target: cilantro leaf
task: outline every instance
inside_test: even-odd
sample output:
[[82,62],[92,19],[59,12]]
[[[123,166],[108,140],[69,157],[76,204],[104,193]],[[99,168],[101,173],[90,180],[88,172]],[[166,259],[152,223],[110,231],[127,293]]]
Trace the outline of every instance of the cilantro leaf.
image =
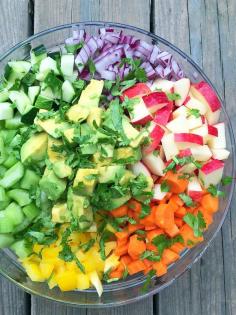
[[225,196],[225,193],[217,189],[217,187],[212,184],[208,187],[207,191],[213,196],[216,197],[216,196],[223,197]]
[[55,73],[52,71],[50,72],[49,72],[44,81],[44,83],[45,83],[47,87],[51,88],[54,93],[57,93],[61,91],[62,83],[62,81],[56,77]]
[[138,98],[134,98],[130,99],[126,96],[125,96],[124,100],[121,105],[124,109],[126,109],[130,112],[132,112],[134,108],[134,105],[138,103],[139,101],[139,99]]
[[169,171],[169,170],[173,170],[174,169],[176,165],[175,161],[171,161],[168,165],[163,171],[163,173],[165,173]]
[[194,203],[191,197],[184,193],[180,193],[182,194],[179,194],[179,196],[185,204],[187,207],[191,207],[194,206]]
[[144,292],[146,292],[151,283],[151,281],[153,277],[154,275],[155,277],[156,271],[152,269],[152,270],[149,271],[147,275],[147,277],[143,285],[142,290]]
[[173,238],[168,238],[165,234],[161,234],[153,238],[152,243],[153,244],[157,247],[159,256],[161,257],[163,253],[163,251],[167,248],[171,247],[173,244],[178,243],[178,242],[183,244],[184,242],[184,241],[181,235],[178,235]]
[[192,108],[188,110],[188,114],[194,116],[195,118],[199,118],[201,115],[199,110],[194,108]]
[[162,182],[161,185],[161,192],[169,192],[170,191],[170,187],[167,182],[166,180]]
[[146,259],[154,262],[156,261],[160,261],[161,259],[160,255],[155,254],[153,251],[147,250],[145,251],[141,254],[140,259],[142,260]]
[[224,176],[226,177],[222,178],[221,182],[223,186],[226,186],[232,183],[233,179],[233,177],[229,176]]
[[105,248],[105,242],[110,239],[110,238],[113,234],[113,233],[107,230],[105,230],[102,234],[99,242],[100,248],[100,255],[103,261],[104,260],[106,259]]
[[139,218],[142,219],[149,215],[151,211],[151,209],[149,205],[142,204],[141,212],[140,213]]
[[205,229],[206,225],[203,215],[201,211],[200,210],[196,216],[191,213],[187,213],[183,218],[184,222],[188,224],[193,230],[195,238],[196,237],[201,237],[203,234],[203,230]]
[[88,65],[89,71],[92,76],[94,76],[95,72],[96,72],[96,68],[94,63],[92,59],[90,58],[89,58],[87,63]]
[[89,241],[80,245],[79,248],[82,249],[82,250],[85,254],[95,243],[95,239],[90,239]]
[[172,101],[178,100],[182,97],[178,94],[176,93],[167,93],[169,92],[166,93],[169,100]]

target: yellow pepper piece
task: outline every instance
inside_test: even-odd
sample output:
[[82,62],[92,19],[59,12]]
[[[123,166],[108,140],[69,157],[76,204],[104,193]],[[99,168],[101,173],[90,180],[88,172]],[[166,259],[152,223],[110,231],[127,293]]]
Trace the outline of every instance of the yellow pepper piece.
[[47,279],[51,276],[52,272],[53,272],[54,266],[52,263],[49,263],[41,261],[39,265],[40,270],[44,278]]
[[45,281],[45,278],[43,276],[38,264],[31,262],[26,262],[28,263],[23,263],[24,269],[25,267],[26,272],[32,281],[36,281],[41,282]]
[[88,289],[90,287],[90,283],[89,276],[85,274],[79,274],[77,278],[77,289],[82,290]]
[[62,291],[66,291],[75,290],[77,287],[77,274],[75,271],[71,271],[67,270],[68,271],[61,272],[57,274],[56,273],[55,279],[58,285],[61,290]]

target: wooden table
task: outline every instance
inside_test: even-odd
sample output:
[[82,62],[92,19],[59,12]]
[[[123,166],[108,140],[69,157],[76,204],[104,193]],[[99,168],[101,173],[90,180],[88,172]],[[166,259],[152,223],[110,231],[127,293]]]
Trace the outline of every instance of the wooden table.
[[[100,20],[121,22],[134,25],[153,32],[167,39],[192,57],[204,70],[216,86],[220,93],[225,99],[232,121],[236,123],[235,87],[236,89],[236,0],[115,0],[0,0],[0,30],[1,42],[0,53],[4,51],[16,43],[37,32],[59,24],[89,20]],[[181,315],[236,315],[236,309],[236,240],[236,199],[232,204],[232,210],[228,215],[223,227],[215,240],[202,259],[172,285],[161,293],[135,304],[117,308],[100,310],[70,308],[28,295],[3,278],[0,283],[0,315],[24,315],[29,314],[36,315],[93,314],[106,315],[110,314]]]

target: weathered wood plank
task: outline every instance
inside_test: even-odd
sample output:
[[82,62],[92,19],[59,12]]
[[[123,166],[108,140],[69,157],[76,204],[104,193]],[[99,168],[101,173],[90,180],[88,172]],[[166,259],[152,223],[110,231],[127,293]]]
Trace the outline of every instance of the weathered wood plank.
[[[28,0],[7,0],[0,2],[0,19],[1,41],[0,54],[4,53],[8,49],[14,45],[18,42],[26,38],[30,33],[30,18],[28,8]],[[28,314],[28,308],[30,296],[2,277],[0,277],[0,315],[9,314],[13,315],[20,314]]]
[[[219,91],[222,92],[222,77],[218,38],[219,38],[217,23],[217,7],[215,1],[199,1],[195,0],[178,2],[178,7],[175,0],[166,1],[162,0],[155,0],[155,32],[169,40],[184,51],[191,54],[196,61],[203,67],[205,71],[216,85]],[[159,313],[164,315],[173,314],[189,314],[193,315],[198,314],[226,314],[225,306],[224,283],[223,266],[222,237],[220,233],[215,241],[201,260],[201,261],[194,265],[192,269],[174,283],[171,287],[159,294]],[[214,276],[211,274],[214,270]]]
[[[37,32],[46,28],[60,24],[74,22],[89,20],[94,20],[113,21],[131,24],[144,28],[148,30],[150,26],[150,0],[138,1],[140,0],[115,0],[102,0],[98,1],[88,0],[49,0],[47,1],[35,0],[35,14],[34,31]],[[91,310],[87,310],[87,314],[97,314],[101,315],[116,314],[142,314],[153,315],[153,299],[149,298],[139,303],[125,307],[121,307],[113,309]],[[79,314],[85,314],[85,310],[76,309],[63,307],[50,302],[45,302],[38,298],[32,297],[32,306],[31,310],[33,315],[44,314],[46,315],[51,314],[75,314],[76,311]]]

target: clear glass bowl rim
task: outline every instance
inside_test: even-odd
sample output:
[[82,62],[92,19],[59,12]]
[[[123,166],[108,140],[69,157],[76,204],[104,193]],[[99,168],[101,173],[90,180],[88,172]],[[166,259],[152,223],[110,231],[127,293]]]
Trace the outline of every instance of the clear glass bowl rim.
[[[232,145],[232,170],[235,171],[235,139],[231,122],[225,108],[225,103],[208,77],[203,71],[189,56],[180,49],[163,38],[150,32],[131,25],[120,23],[101,21],[84,21],[82,22],[78,22],[59,25],[42,31],[37,33],[18,43],[4,53],[0,55],[0,62],[1,62],[15,51],[20,48],[29,43],[33,40],[38,39],[44,36],[57,31],[69,29],[73,26],[78,26],[81,28],[90,26],[116,28],[128,30],[143,34],[158,42],[170,47],[175,52],[181,56],[197,70],[204,80],[209,83],[216,93],[221,102],[223,111],[227,119],[230,140]],[[220,223],[215,230],[212,236],[205,245],[196,258],[187,265],[185,267],[177,276],[164,283],[159,287],[155,288],[148,292],[140,296],[137,296],[131,300],[106,304],[78,304],[55,299],[51,297],[39,293],[29,288],[13,279],[9,276],[0,268],[0,274],[28,293],[70,306],[77,307],[102,308],[111,307],[129,304],[159,292],[171,284],[185,272],[193,266],[202,256],[215,238],[222,226],[228,213],[235,187],[235,182],[234,180],[230,187],[230,192],[228,196],[227,203],[223,214]],[[128,287],[123,288],[128,290]]]

